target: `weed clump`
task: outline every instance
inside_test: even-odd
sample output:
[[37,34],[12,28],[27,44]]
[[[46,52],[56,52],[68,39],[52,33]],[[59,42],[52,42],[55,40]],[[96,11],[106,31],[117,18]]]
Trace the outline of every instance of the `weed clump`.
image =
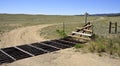
[[67,35],[64,30],[56,30],[56,31],[59,35],[61,38],[67,37]]
[[87,49],[89,49],[87,50],[91,52],[104,53],[108,53],[110,55],[119,56],[120,58],[120,43],[119,38],[116,38],[112,39],[101,37],[96,38],[94,41],[89,42],[89,45],[88,43],[87,48],[85,47]]
[[83,47],[83,44],[77,44],[74,46],[77,50],[78,49]]

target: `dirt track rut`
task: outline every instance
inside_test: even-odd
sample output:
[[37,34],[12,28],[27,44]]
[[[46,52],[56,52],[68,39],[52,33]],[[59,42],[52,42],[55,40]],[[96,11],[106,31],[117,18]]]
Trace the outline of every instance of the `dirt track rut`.
[[23,44],[27,44],[37,42],[44,41],[45,39],[40,36],[40,30],[45,27],[53,25],[51,24],[46,24],[48,25],[43,25],[31,26],[19,28],[13,30],[7,33],[5,33],[1,39],[0,46],[0,48],[2,48],[14,46]]

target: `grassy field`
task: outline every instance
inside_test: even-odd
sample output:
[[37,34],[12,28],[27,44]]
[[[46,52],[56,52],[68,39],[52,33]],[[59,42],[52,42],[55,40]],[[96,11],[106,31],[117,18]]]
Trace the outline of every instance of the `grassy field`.
[[[89,18],[88,22],[89,20],[94,26],[94,33],[98,35],[108,37],[109,35],[108,30],[109,32],[109,21],[116,22],[118,23],[118,34],[116,35],[120,35],[119,31],[120,33],[120,21],[119,23],[120,19],[119,20],[120,17],[89,17]],[[63,30],[63,23],[62,23],[60,24],[59,24],[52,26],[47,27],[43,29],[42,30],[41,36],[42,34],[45,38],[50,39],[55,39],[61,37],[57,34],[56,30]],[[65,23],[65,31],[67,34],[71,34],[71,32],[76,30],[76,27],[80,27],[84,25],[84,19],[83,19],[79,22],[68,22],[70,23],[66,22]],[[114,33],[114,28],[113,31]]]
[[[36,25],[43,24],[57,24],[53,26],[50,26],[48,29],[47,27],[43,29],[41,35],[45,37],[45,38],[52,39],[59,38],[59,37],[56,32],[57,29],[61,30],[63,29],[62,25],[64,21],[65,25],[65,31],[68,35],[69,34],[77,28],[75,27],[81,27],[84,23],[84,16],[67,16],[51,15],[34,15],[18,14],[0,14],[0,34],[4,33],[16,28],[26,26]],[[120,32],[120,16],[116,17],[109,17],[93,16],[89,16],[88,18],[88,22],[89,20],[94,26],[94,32],[99,35],[109,36],[108,35],[108,27],[109,21],[116,22],[118,22],[118,32]]]
[[[48,24],[61,23],[65,22],[66,23],[70,23],[74,24],[75,23],[80,23],[78,24],[83,23],[84,17],[82,16],[65,16],[51,15],[33,15],[19,14],[0,14],[0,34],[4,33],[5,32],[9,31],[15,28],[26,26],[36,25],[41,24]],[[88,20],[96,19],[98,17],[90,17]]]
[[[35,25],[48,24],[55,24],[52,26],[47,27],[41,30],[43,31],[39,34],[42,36],[47,39],[55,39],[60,38],[60,36],[57,32],[57,30],[63,30],[63,21],[65,25],[65,32],[67,35],[72,33],[71,32],[76,30],[76,27],[80,27],[84,25],[84,16],[67,16],[51,15],[33,15],[17,14],[0,14],[0,36],[4,33],[14,29],[17,28],[22,27]],[[89,16],[88,18],[88,22],[89,20],[94,26],[94,33],[100,37],[103,37],[101,38],[105,40],[97,39],[99,40],[95,41],[91,42],[88,46],[89,51],[90,50],[94,50],[99,52],[99,51],[103,50],[108,53],[112,53],[111,52],[120,56],[120,52],[119,54],[120,48],[119,50],[120,46],[120,41],[119,43],[120,37],[120,16],[114,17],[98,16]],[[119,23],[118,24],[118,34],[110,34],[108,33],[109,23],[110,21],[115,22]],[[109,46],[108,48],[109,44],[113,44],[110,47]],[[99,44],[105,44],[104,46]],[[111,42],[108,40],[112,40],[112,42]],[[112,49],[112,50],[110,49],[111,47]],[[77,46],[79,46],[78,44]],[[115,50],[114,48],[115,46]],[[117,51],[116,49],[117,47]],[[98,48],[95,48],[96,47]],[[109,50],[111,51],[108,51]]]

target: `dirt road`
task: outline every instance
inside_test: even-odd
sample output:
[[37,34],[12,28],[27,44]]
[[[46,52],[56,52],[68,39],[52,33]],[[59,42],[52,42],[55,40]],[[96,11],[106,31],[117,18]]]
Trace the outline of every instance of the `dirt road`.
[[[99,57],[99,56],[95,54],[89,53],[82,54],[81,52],[75,52],[73,48],[67,48],[69,49],[62,50],[55,52],[45,54],[33,57],[20,60],[16,61],[12,63],[0,65],[3,66],[120,66],[120,60],[116,59],[112,59],[108,57]],[[28,44],[30,43],[44,41],[45,39],[41,37],[40,38],[40,33],[39,33],[42,28],[49,26],[52,26],[50,25],[39,25],[35,26],[32,26],[19,28],[11,31],[5,34],[3,38],[2,39],[1,44],[2,44],[4,45],[0,47],[7,47],[19,45],[24,44]]]
[[2,48],[14,46],[25,44],[27,44],[37,42],[44,41],[45,39],[41,37],[40,36],[40,30],[45,27],[53,25],[51,24],[47,25],[43,25],[31,26],[19,28],[13,30],[7,33],[5,33],[1,39],[0,46],[0,48]]

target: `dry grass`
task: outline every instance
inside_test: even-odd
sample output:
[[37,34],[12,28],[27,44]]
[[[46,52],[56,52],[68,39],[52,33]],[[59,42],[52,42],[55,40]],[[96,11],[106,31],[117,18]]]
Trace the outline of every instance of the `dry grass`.
[[113,38],[99,37],[98,37],[94,40],[84,45],[83,46],[82,48],[84,52],[88,52],[97,53],[101,56],[102,56],[102,54],[106,53],[110,55],[111,56],[116,57],[120,57],[120,43],[119,39],[120,41],[120,36]]

